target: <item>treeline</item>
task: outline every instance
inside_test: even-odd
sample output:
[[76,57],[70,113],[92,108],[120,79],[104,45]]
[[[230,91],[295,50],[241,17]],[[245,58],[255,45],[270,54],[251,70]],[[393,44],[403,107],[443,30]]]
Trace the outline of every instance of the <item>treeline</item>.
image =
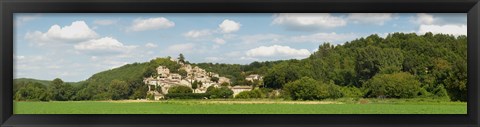
[[[290,60],[255,62],[247,65],[233,64],[203,63],[193,64],[210,72],[214,72],[231,79],[233,85],[252,85],[256,87],[253,91],[240,93],[239,98],[266,98],[279,97],[297,100],[318,100],[328,98],[351,97],[376,98],[415,98],[419,97],[440,98],[455,101],[466,101],[467,91],[467,37],[427,33],[423,35],[417,35],[413,33],[393,33],[384,38],[374,35],[358,39],[339,45],[334,45],[327,43],[320,45],[317,51],[307,58],[300,60]],[[14,92],[16,100],[110,100],[147,98],[147,87],[143,82],[143,77],[156,76],[155,68],[160,65],[168,67],[172,72],[181,74],[183,76],[186,72],[179,70],[180,65],[167,58],[158,58],[148,62],[128,64],[124,66],[95,74],[84,82],[73,85],[69,83],[61,83],[54,81],[49,85],[44,85],[33,82],[16,82],[20,87],[16,87]],[[263,76],[263,82],[253,83],[245,81],[245,77],[251,74],[259,74]],[[188,63],[180,54],[180,60]]]
[[[372,35],[365,38],[360,38],[344,44],[335,46],[328,43],[320,45],[318,51],[312,54],[309,58],[301,60],[291,60],[282,62],[277,64],[264,73],[264,85],[269,88],[282,89],[291,95],[292,99],[296,99],[297,92],[302,92],[303,88],[315,88],[313,93],[320,93],[327,88],[330,92],[340,88],[333,87],[329,88],[321,86],[329,86],[319,84],[333,84],[334,86],[349,87],[355,91],[362,91],[362,97],[397,98],[434,97],[435,98],[448,98],[454,101],[466,101],[467,89],[467,36],[461,36],[456,37],[450,35],[426,33],[425,35],[417,35],[414,33],[407,34],[403,33],[394,33],[382,38],[377,35]],[[300,97],[300,99],[320,99],[329,96],[317,94],[317,97]],[[350,92],[348,91],[338,93],[338,95]],[[295,86],[302,88],[297,90]],[[305,92],[303,93],[309,93],[313,91]],[[317,84],[312,80],[316,80]]]
[[[249,83],[243,79],[250,74],[259,74],[264,76],[263,83],[259,86],[276,90],[282,90],[283,98],[300,99],[315,99],[343,97],[354,97],[403,98],[409,98],[422,97],[447,99],[455,101],[466,101],[467,90],[466,86],[467,82],[467,37],[427,33],[423,35],[418,35],[414,33],[394,33],[382,38],[375,34],[365,38],[361,38],[339,45],[334,45],[327,43],[320,45],[317,51],[313,53],[310,57],[300,60],[291,60],[258,62],[254,62],[248,65],[238,65],[203,63],[197,65],[209,70],[220,74],[229,76],[232,80],[234,85],[244,85]],[[318,97],[295,97],[301,93],[321,93],[328,88],[328,91],[337,91],[334,96],[315,94]],[[306,87],[318,90],[309,92],[303,91]],[[246,92],[241,95],[248,97],[245,93],[252,94],[259,94],[251,92]],[[291,87],[300,87],[303,89],[296,89]],[[323,86],[333,86],[331,87],[321,87]]]

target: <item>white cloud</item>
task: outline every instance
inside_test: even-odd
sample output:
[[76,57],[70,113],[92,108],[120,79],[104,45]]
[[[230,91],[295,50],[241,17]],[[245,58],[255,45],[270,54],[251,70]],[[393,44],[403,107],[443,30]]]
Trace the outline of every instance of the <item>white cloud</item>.
[[246,54],[249,57],[264,57],[287,56],[299,58],[304,58],[310,55],[311,53],[306,49],[295,49],[288,46],[273,45],[268,47],[266,46],[261,46],[247,51]]
[[125,45],[117,40],[111,37],[103,37],[105,38],[95,39],[87,41],[74,45],[74,49],[78,50],[79,51],[84,51],[87,53],[101,54],[118,53],[125,53],[137,47],[135,46],[129,45]]
[[184,36],[187,37],[192,38],[196,38],[204,36],[207,36],[212,34],[210,30],[206,29],[204,30],[191,30],[186,33],[184,33]]
[[114,20],[96,20],[95,19],[94,24],[101,25],[111,25],[116,23],[118,21]]
[[239,30],[241,26],[241,24],[232,20],[227,19],[223,21],[219,26],[220,29],[222,33],[231,33]]
[[358,35],[352,33],[346,34],[338,34],[334,32],[330,33],[317,33],[309,35],[292,36],[290,40],[293,42],[309,42],[318,43],[329,42],[338,44],[343,43],[347,41],[349,41],[358,37]]
[[390,20],[393,19],[392,14],[390,13],[350,13],[348,16],[348,20],[353,22],[354,23],[371,24],[379,25],[383,25],[385,22]]
[[145,47],[150,48],[155,48],[159,46],[153,43],[147,43],[146,42]]
[[429,14],[423,13],[418,13],[416,17],[411,20],[411,22],[418,24],[422,24],[429,25],[434,24],[435,21],[440,19],[434,18],[434,16]]
[[72,25],[61,27],[59,25],[55,25],[51,26],[49,30],[45,33],[38,31],[33,32],[29,32],[25,35],[25,39],[26,39],[38,45],[44,45],[51,42],[78,42],[83,41],[94,38],[98,36],[96,32],[91,29],[90,28],[84,21],[76,21],[71,24]]
[[284,38],[284,36],[275,34],[258,34],[254,35],[248,35],[241,37],[241,40],[245,43],[258,43],[273,42],[277,42],[282,39]]
[[332,28],[336,27],[345,26],[347,23],[346,19],[339,17],[333,16],[328,13],[282,13],[280,14],[275,14],[274,17],[272,24],[277,25],[282,25],[291,30],[312,30],[324,28]]
[[416,32],[419,34],[423,34],[427,32],[431,32],[434,34],[440,34],[438,33],[447,34],[451,34],[456,36],[461,35],[467,35],[467,26],[465,25],[420,25],[419,30]]
[[17,16],[15,17],[14,26],[20,26],[27,22],[40,18],[41,14],[26,14],[28,15],[23,15]]
[[215,38],[214,40],[213,38],[213,42],[215,42],[217,44],[222,45],[226,43],[227,42],[223,39],[219,38]]
[[139,31],[154,30],[170,28],[175,26],[175,23],[163,17],[159,17],[155,18],[141,19],[141,18],[134,20],[132,25],[130,28],[130,30],[135,31]]

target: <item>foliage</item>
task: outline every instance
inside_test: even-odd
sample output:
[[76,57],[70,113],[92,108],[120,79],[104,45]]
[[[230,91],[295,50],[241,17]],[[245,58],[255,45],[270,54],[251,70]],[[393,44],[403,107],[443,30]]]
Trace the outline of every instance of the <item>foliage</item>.
[[26,86],[19,88],[17,92],[15,92],[14,99],[14,100],[21,101],[48,101],[48,96],[47,87],[39,83],[28,83]]
[[186,86],[178,85],[179,86],[174,86],[169,88],[168,93],[192,93],[193,91],[190,87]]
[[408,73],[402,72],[398,73],[390,74],[379,74],[375,76],[371,79],[366,82],[364,88],[368,90],[366,97],[375,97],[398,98],[412,98],[417,96],[421,89],[420,84],[420,82],[412,75]]
[[340,88],[332,83],[328,83],[328,84],[314,80],[314,79],[307,77],[302,77],[302,78],[293,82],[289,83],[286,84],[283,90],[291,99],[296,100],[320,100],[328,98],[339,98],[343,96],[343,94],[340,90]]
[[210,95],[209,99],[210,98],[213,98],[211,99],[218,98],[231,98],[233,95],[233,91],[227,87],[222,87],[218,88],[211,86],[209,88],[208,86],[206,93]]
[[52,82],[53,83],[48,86],[48,91],[50,94],[50,100],[61,101],[67,101],[73,99],[72,97],[75,95],[75,90],[74,92],[73,86],[67,83],[64,83],[61,79],[57,78],[52,81]]
[[210,94],[204,93],[169,93],[164,96],[168,99],[204,99],[210,97]]
[[129,95],[130,91],[131,92],[129,88],[127,83],[124,81],[117,80],[113,80],[110,84],[108,89],[108,93],[111,93],[111,99],[114,100],[128,99]]
[[265,98],[266,96],[266,94],[262,91],[258,89],[254,89],[256,90],[246,91],[244,91],[239,93],[234,97],[237,98],[242,99],[257,98]]

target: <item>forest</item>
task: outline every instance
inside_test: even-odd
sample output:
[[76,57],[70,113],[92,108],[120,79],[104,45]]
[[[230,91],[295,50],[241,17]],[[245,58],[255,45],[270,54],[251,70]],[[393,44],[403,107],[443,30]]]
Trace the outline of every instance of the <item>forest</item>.
[[[232,80],[231,86],[240,85],[250,85],[254,86],[252,91],[242,92],[234,98],[279,98],[287,100],[320,100],[330,98],[340,98],[344,97],[355,98],[427,98],[440,99],[448,101],[467,101],[467,37],[442,34],[427,33],[423,35],[418,35],[414,33],[392,33],[383,38],[375,34],[347,42],[340,45],[334,45],[327,42],[319,45],[318,50],[307,58],[299,60],[295,59],[287,60],[255,62],[246,65],[236,64],[208,63],[190,63],[211,72],[215,72]],[[178,71],[180,65],[166,58],[157,58],[148,62],[127,64],[121,67],[97,73],[84,81],[73,83],[66,83],[58,78],[52,81],[40,83],[34,80],[14,80],[14,100],[21,101],[59,101],[82,100],[108,100],[141,99],[147,98],[147,88],[143,81],[143,77],[154,75],[156,66],[166,66],[173,71]],[[263,82],[249,82],[244,78],[251,74],[258,74],[263,76]]]

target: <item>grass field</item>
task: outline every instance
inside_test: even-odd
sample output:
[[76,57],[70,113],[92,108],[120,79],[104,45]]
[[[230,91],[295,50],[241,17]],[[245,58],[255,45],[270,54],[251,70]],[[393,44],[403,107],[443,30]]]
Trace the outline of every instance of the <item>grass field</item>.
[[353,101],[292,101],[260,100],[171,100],[167,101],[81,101],[59,102],[14,102],[14,113],[17,114],[466,114],[467,110],[466,103],[458,102],[423,102],[404,100],[368,100],[368,103],[360,104]]

